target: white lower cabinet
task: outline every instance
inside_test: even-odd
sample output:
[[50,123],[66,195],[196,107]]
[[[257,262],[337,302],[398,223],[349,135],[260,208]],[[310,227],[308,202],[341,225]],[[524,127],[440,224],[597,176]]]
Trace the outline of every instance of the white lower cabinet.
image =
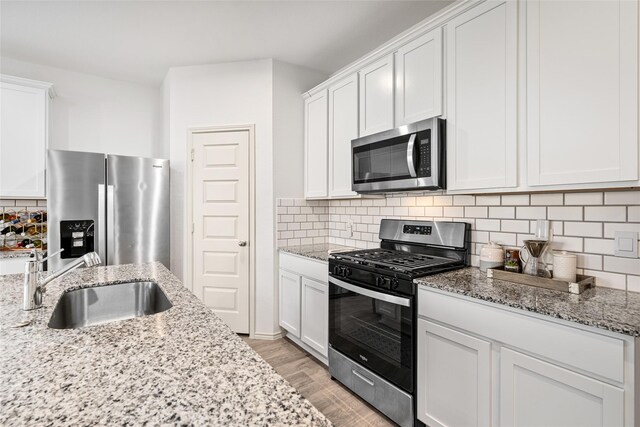
[[7,258],[5,259],[0,259],[0,275],[24,273],[25,269],[25,264],[30,258]]
[[491,346],[489,342],[419,318],[418,323],[418,377],[417,386],[419,419],[431,427],[458,426],[490,426],[491,380]]
[[280,252],[279,259],[279,325],[287,331],[287,337],[327,365],[328,354],[328,263],[296,255]]
[[326,357],[328,356],[328,284],[320,282],[304,277],[302,279],[302,301],[301,305],[302,319],[302,341]]
[[299,275],[280,269],[279,276],[279,325],[284,328],[293,335],[300,338],[300,325],[301,321],[300,312],[301,278]]
[[624,426],[624,390],[529,356],[506,348],[501,350],[500,365],[500,424],[504,426],[556,426],[571,427]]
[[487,426],[496,425],[512,427],[536,426],[581,427],[635,426],[636,340],[631,337],[560,321],[543,316],[421,287],[418,293],[417,404],[418,418],[428,426]]

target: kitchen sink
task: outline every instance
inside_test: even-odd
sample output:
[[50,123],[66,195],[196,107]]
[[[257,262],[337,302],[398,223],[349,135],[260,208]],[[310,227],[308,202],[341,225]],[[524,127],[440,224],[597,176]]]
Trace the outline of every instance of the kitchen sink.
[[154,314],[168,310],[172,305],[166,295],[157,283],[146,281],[139,281],[106,285],[73,290],[63,293],[55,307],[48,326],[55,329],[73,329]]

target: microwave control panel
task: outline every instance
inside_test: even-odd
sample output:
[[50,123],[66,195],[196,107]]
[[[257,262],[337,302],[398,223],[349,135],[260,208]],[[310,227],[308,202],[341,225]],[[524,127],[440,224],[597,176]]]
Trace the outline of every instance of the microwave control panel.
[[429,137],[419,140],[419,157],[420,161],[419,164],[419,168],[417,172],[418,177],[431,177],[431,141]]

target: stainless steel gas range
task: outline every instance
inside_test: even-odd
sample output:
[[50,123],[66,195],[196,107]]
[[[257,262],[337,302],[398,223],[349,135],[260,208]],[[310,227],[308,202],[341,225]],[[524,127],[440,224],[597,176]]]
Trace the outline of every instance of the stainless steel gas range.
[[416,286],[412,279],[464,267],[469,263],[469,225],[465,223],[393,220],[384,219],[381,223],[379,236],[381,240],[380,248],[332,254],[329,259],[329,367],[331,375],[401,426],[415,425],[416,337]]

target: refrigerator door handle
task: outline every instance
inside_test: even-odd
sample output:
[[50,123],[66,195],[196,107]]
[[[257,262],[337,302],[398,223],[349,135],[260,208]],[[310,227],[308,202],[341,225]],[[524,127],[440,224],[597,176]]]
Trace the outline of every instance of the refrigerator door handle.
[[105,197],[106,197],[104,184],[98,184],[98,225],[93,232],[97,232],[98,243],[98,253],[100,257],[104,260],[104,264],[107,265],[106,242],[106,222],[105,224],[106,216]]
[[106,218],[107,216],[106,230],[107,242],[106,240],[107,254],[107,260],[104,265],[111,265],[115,259],[115,226],[114,187],[113,185],[107,185],[106,202]]

